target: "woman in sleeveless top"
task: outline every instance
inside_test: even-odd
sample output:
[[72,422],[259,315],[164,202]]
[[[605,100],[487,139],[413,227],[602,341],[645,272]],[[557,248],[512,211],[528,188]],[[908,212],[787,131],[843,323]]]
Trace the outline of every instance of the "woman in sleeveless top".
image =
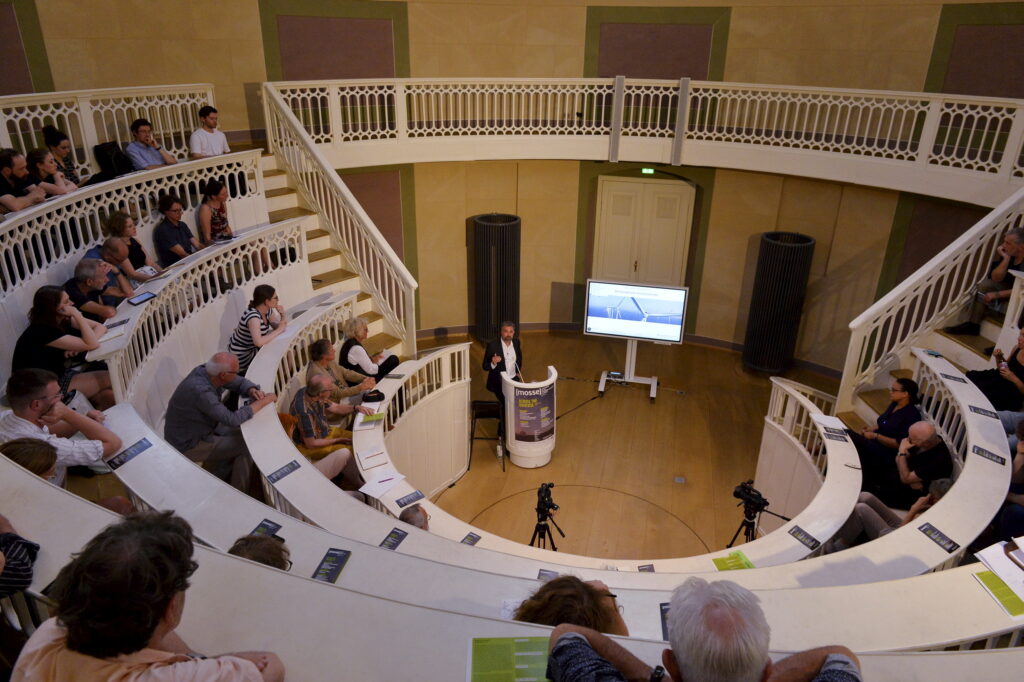
[[129,279],[131,286],[136,287],[159,274],[161,270],[136,238],[137,230],[133,218],[127,213],[123,211],[117,211],[107,220],[106,229],[109,236],[121,239],[128,247],[128,256],[126,260],[119,264],[120,269]]
[[287,323],[285,310],[280,304],[274,288],[268,285],[258,285],[254,291],[253,298],[240,320],[228,343],[228,351],[234,354],[239,360],[239,374],[244,375],[259,348],[267,344],[285,330]]
[[[368,335],[368,325],[366,319],[361,317],[354,317],[345,322],[344,331],[346,340],[342,346],[339,356],[339,364],[343,367],[374,378],[378,383],[400,363],[399,358],[386,351],[377,354],[371,357],[362,345]],[[359,385],[349,380],[349,386]]]
[[204,246],[229,238],[233,235],[227,220],[226,206],[228,199],[228,191],[224,184],[216,180],[209,180],[203,191],[203,202],[200,206],[197,213],[197,221],[200,238]]
[[67,179],[57,165],[52,153],[46,149],[33,149],[26,154],[26,161],[29,174],[36,184],[45,191],[48,197],[66,194],[77,189],[77,185]]
[[45,145],[52,154],[58,170],[63,173],[65,178],[80,188],[90,177],[80,178],[76,169],[72,146],[69,136],[50,124],[42,128]]

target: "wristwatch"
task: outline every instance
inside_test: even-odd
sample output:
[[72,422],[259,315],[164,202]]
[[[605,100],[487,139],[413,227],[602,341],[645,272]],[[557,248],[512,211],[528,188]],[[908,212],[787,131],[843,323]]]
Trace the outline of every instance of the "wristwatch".
[[666,671],[660,664],[653,669],[649,679],[650,682],[660,682],[664,678]]

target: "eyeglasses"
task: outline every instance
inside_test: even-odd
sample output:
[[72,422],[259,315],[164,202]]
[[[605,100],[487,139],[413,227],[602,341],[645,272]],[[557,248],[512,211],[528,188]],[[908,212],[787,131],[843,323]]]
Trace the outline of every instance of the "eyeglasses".
[[292,559],[291,561],[289,557],[284,560],[285,562],[285,568],[282,570],[289,571],[290,571],[293,565]]
[[63,398],[67,393],[60,391],[52,395],[39,396],[39,397],[32,399],[35,400],[50,402],[55,402],[55,401]]

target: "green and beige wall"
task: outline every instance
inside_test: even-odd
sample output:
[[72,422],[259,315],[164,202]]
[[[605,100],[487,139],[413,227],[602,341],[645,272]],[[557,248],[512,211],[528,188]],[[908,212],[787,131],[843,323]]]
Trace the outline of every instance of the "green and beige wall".
[[[411,0],[391,3],[341,0],[0,0],[16,10],[26,42],[25,55],[37,91],[212,81],[225,130],[244,131],[262,128],[257,85],[282,75],[277,16],[376,17],[393,21],[394,75],[416,77],[579,77],[596,75],[601,23],[715,23],[709,78],[726,81],[916,91],[941,90],[955,27],[964,23],[1024,24],[1022,3],[963,3],[953,6],[919,0],[738,0],[734,2],[586,0]],[[692,181],[699,190],[687,278],[695,294],[689,333],[726,346],[742,343],[759,232],[778,229],[805,232],[818,240],[797,356],[807,362],[838,369],[845,355],[848,322],[928,255],[908,246],[920,232],[913,216],[941,215],[933,201],[889,191],[768,174],[700,168],[662,168],[668,174]],[[464,240],[465,218],[480,212],[513,212],[523,217],[522,322],[561,327],[579,314],[578,287],[588,274],[597,175],[605,173],[637,175],[638,165],[524,160],[503,162],[417,164],[397,169],[403,210],[397,212],[404,256],[420,283],[419,328],[459,329],[469,325]],[[979,209],[957,207],[960,223]]]

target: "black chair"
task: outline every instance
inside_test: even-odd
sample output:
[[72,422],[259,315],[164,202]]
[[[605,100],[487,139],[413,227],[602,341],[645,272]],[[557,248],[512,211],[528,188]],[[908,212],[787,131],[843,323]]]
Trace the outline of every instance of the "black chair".
[[[505,458],[500,436],[496,438],[488,437],[476,437],[476,424],[479,419],[493,419],[498,421],[500,429],[501,417],[501,407],[497,401],[473,400],[470,405],[471,411],[470,456],[470,465],[471,460],[473,440],[496,440],[500,442],[496,452],[502,466],[502,471],[505,472]],[[468,472],[469,466],[466,467]]]

